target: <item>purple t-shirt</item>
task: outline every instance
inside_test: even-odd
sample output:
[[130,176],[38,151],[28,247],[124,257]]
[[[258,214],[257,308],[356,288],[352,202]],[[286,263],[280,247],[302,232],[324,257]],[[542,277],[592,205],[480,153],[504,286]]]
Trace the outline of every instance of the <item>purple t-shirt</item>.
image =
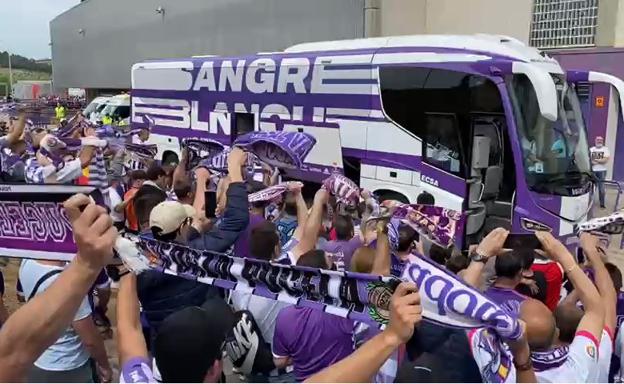
[[354,321],[326,313],[320,310],[295,306],[290,306],[281,310],[277,317],[272,349],[275,357],[292,357],[294,371],[297,381],[302,381],[316,373],[351,354],[354,350],[353,339]]
[[262,215],[256,214],[249,214],[249,223],[246,229],[240,235],[234,246],[234,256],[239,257],[252,257],[249,253],[249,244],[251,233],[254,227],[265,221],[265,219]]
[[520,310],[520,305],[528,298],[523,295],[512,289],[490,286],[484,293],[487,297],[496,303],[500,305],[504,309],[508,311],[513,314],[519,314]]
[[321,249],[328,253],[332,254],[338,271],[350,270],[351,259],[355,251],[363,244],[359,236],[356,236],[350,240],[334,240],[325,242],[322,246]]

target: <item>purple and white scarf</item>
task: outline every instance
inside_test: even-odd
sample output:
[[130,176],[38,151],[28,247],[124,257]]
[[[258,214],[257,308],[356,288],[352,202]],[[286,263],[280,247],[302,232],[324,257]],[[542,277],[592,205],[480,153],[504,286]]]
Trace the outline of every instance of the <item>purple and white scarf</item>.
[[401,204],[396,207],[393,213],[393,217],[410,226],[421,235],[426,237],[435,243],[443,247],[450,247],[455,241],[458,234],[462,233],[465,217],[461,212],[435,206],[416,204]]
[[217,141],[208,139],[192,138],[184,138],[181,143],[182,147],[187,149],[188,153],[188,157],[187,170],[191,170],[198,166],[202,159],[212,158],[222,153],[225,149],[224,145]]
[[616,234],[620,234],[624,232],[624,210],[620,210],[608,216],[595,218],[580,224],[579,223],[578,232],[598,232],[612,235]]
[[[389,317],[389,304],[392,293],[400,281],[395,278],[349,272],[341,272],[305,267],[283,265],[260,260],[239,258],[217,253],[193,249],[178,244],[168,243],[141,237],[133,240],[119,238],[115,248],[126,265],[135,272],[151,269],[231,290],[241,290],[270,299],[314,308],[343,317],[379,326],[387,324]],[[521,335],[521,329],[517,318],[503,309],[478,291],[470,287],[455,275],[425,258],[412,256],[401,279],[414,282],[419,288],[424,318],[428,321],[448,326],[469,329],[481,327],[489,327],[502,337],[508,339],[518,339]]]
[[248,201],[251,203],[256,202],[269,201],[273,201],[277,199],[282,196],[284,192],[288,191],[288,183],[282,183],[264,189],[254,193],[248,194]]
[[153,144],[144,144],[126,143],[125,148],[130,154],[136,156],[138,159],[143,160],[154,159],[158,152],[157,145]]
[[301,132],[287,132],[283,131],[275,132],[264,132],[252,132],[244,135],[237,138],[233,145],[244,149],[255,154],[260,161],[276,168],[285,168],[296,169],[301,168],[306,157],[316,143],[316,139],[312,135]]
[[[227,172],[228,168],[228,158],[232,148],[226,148],[220,153],[212,157],[203,159],[199,161],[197,167],[202,167],[223,174]],[[250,169],[254,169],[257,165],[257,160],[254,154],[250,153],[247,155],[246,168]]]
[[359,202],[360,196],[360,189],[354,182],[343,175],[338,173],[334,173],[323,182],[323,186],[333,195],[335,196],[338,202],[351,207],[355,206]]

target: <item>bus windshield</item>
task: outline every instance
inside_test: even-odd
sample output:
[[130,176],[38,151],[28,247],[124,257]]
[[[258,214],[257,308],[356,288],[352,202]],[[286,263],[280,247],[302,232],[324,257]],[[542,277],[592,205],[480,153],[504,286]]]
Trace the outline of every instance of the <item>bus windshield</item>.
[[554,123],[541,116],[535,91],[529,79],[524,75],[514,75],[508,83],[516,120],[519,140],[522,148],[524,171],[529,188],[535,192],[571,196],[587,193],[592,177],[587,136],[578,98],[573,85],[565,82],[562,78],[554,77],[558,99],[558,119]]

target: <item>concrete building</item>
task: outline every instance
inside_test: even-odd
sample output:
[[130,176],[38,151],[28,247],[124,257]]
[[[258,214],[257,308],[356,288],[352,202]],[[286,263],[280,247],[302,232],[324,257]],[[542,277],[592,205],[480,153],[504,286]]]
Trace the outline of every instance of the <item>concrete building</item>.
[[194,55],[236,55],[261,51],[275,51],[303,42],[364,37],[416,34],[456,34],[489,33],[508,35],[540,48],[549,49],[588,47],[616,47],[624,45],[624,0],[467,0],[188,0],[86,0],[52,20],[50,24],[55,87],[64,88],[76,87],[113,90],[129,88],[131,64],[142,60],[156,58],[186,57]]
[[50,23],[53,69],[53,79],[55,86],[65,88],[88,88],[92,97],[97,92],[112,92],[130,87],[130,71],[132,64],[147,59],[186,57],[197,55],[237,55],[256,52],[281,50],[291,45],[312,40],[346,39],[364,36],[363,28],[365,0],[131,0],[86,0],[53,19]]

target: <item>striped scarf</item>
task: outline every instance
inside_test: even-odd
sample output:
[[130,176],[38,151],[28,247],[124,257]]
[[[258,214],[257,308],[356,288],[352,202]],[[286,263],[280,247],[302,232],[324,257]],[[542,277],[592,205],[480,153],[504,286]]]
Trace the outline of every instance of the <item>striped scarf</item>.
[[102,189],[108,188],[108,179],[106,165],[104,158],[104,155],[102,150],[98,148],[95,155],[91,161],[88,167],[83,169],[83,176],[78,179],[77,184],[80,185],[87,185]]

